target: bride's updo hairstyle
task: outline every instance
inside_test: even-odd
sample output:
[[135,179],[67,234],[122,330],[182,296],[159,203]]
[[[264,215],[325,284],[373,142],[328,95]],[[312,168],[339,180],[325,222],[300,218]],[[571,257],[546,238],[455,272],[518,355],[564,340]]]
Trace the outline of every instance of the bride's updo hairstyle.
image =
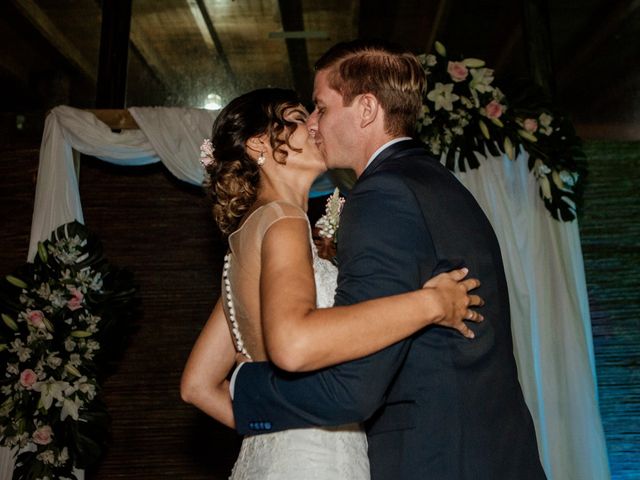
[[255,90],[235,98],[220,112],[213,125],[211,141],[213,149],[214,161],[206,166],[208,179],[205,184],[205,188],[214,200],[213,211],[214,218],[220,230],[227,236],[236,230],[241,219],[256,199],[259,183],[259,168],[256,161],[247,154],[246,143],[252,137],[267,134],[274,153],[274,160],[281,164],[286,164],[287,151],[282,147],[289,146],[289,137],[298,124],[283,117],[292,110],[302,111],[302,107],[296,93],[291,90],[267,88]]

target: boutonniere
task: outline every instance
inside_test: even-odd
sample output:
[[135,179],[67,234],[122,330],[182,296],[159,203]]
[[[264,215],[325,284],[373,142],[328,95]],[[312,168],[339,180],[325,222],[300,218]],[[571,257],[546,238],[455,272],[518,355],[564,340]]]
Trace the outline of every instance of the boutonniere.
[[340,217],[345,201],[344,197],[340,196],[339,188],[335,188],[333,194],[327,199],[325,212],[318,220],[315,224],[314,233],[314,242],[318,250],[318,255],[322,258],[334,261],[336,254],[337,237],[340,221]]

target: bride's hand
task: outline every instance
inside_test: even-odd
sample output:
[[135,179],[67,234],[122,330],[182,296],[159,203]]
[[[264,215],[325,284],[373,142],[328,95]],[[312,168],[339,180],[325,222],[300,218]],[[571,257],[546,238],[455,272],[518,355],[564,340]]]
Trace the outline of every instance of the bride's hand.
[[423,289],[432,289],[436,294],[443,311],[441,319],[435,323],[439,325],[456,329],[467,338],[474,338],[474,333],[462,320],[479,322],[485,319],[482,315],[470,308],[484,305],[484,301],[481,297],[468,293],[480,286],[480,281],[474,278],[466,278],[469,269],[463,268],[437,275],[429,280],[423,285]]

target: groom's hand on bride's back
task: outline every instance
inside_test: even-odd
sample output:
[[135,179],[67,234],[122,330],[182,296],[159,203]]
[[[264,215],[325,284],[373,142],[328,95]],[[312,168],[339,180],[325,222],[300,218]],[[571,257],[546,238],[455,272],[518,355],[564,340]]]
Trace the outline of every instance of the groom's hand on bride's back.
[[455,329],[468,338],[474,338],[474,332],[463,322],[466,320],[476,322],[484,320],[483,316],[472,307],[483,307],[484,301],[479,295],[468,293],[480,287],[480,280],[473,278],[466,278],[468,274],[468,268],[460,268],[449,272],[441,273],[431,278],[423,285],[423,289],[431,289],[436,296],[438,306],[442,309],[440,321],[434,322],[438,325]]

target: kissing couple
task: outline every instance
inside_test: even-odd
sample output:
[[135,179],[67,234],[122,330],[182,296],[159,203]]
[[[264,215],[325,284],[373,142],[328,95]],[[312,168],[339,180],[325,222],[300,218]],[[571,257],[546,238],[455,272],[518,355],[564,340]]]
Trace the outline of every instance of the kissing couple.
[[[189,357],[182,377],[181,392],[183,399],[245,436],[231,479],[343,479],[347,480],[436,479],[544,479],[532,419],[523,398],[513,354],[507,286],[500,250],[493,229],[472,195],[421,143],[411,138],[421,109],[425,75],[415,55],[381,43],[355,41],[335,45],[317,61],[313,97],[315,108],[309,115],[292,90],[260,89],[236,98],[219,113],[203,157],[216,223],[228,238],[229,250],[224,263],[222,294]],[[340,222],[338,268],[315,253],[306,211],[310,183],[328,168],[352,168],[359,178],[347,198]]]

